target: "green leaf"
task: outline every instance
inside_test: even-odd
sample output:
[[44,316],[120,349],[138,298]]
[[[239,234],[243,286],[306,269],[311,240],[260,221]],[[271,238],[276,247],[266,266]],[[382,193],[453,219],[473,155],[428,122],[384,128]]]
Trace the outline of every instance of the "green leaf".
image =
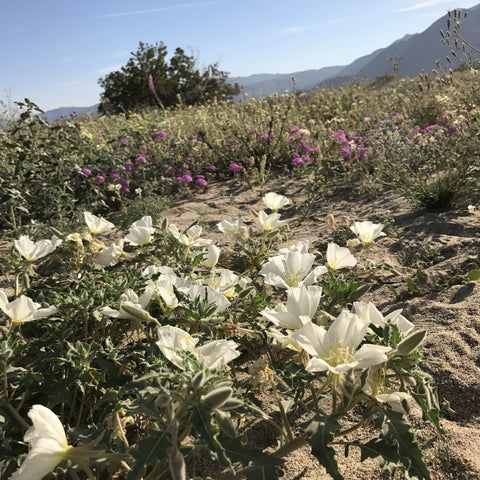
[[475,269],[468,272],[467,276],[469,280],[474,281],[480,280],[480,270]]
[[401,413],[390,410],[384,410],[384,419],[382,427],[382,436],[389,445],[394,446],[398,449],[399,457],[406,469],[406,473],[410,477],[416,477],[420,480],[430,480],[430,474],[428,469],[422,459],[422,454],[413,434],[410,430],[410,426],[406,423],[404,417]]
[[280,467],[284,462],[283,459],[264,452],[260,449],[243,443],[239,437],[233,438],[222,435],[221,442],[230,459],[235,462],[241,462],[243,466],[247,466],[253,463],[253,465],[244,472],[248,480],[255,480],[259,479],[266,480],[278,480],[283,474]]
[[305,432],[309,443],[312,449],[312,453],[325,468],[328,474],[335,480],[344,480],[344,477],[339,472],[334,449],[329,445],[334,439],[334,433],[339,431],[341,426],[337,421],[338,415],[330,415],[326,416],[316,416],[311,421],[306,424]]
[[148,466],[154,467],[157,462],[168,458],[168,449],[171,445],[170,435],[168,434],[167,430],[151,432],[149,436],[138,442],[137,447],[130,452],[135,459],[135,463],[131,471],[128,473],[127,480],[139,480],[144,477]]
[[402,461],[400,458],[396,447],[388,444],[384,439],[374,439],[365,444],[363,444],[356,442],[350,442],[346,445],[359,447],[361,451],[361,463],[367,458],[372,458],[381,469],[388,469],[390,473],[394,472],[397,467],[401,469]]
[[414,293],[418,293],[419,291],[418,287],[416,286],[414,282],[411,278],[407,278],[406,281],[409,292],[410,291]]
[[192,424],[196,431],[208,445],[216,454],[219,461],[222,465],[228,468],[234,473],[234,470],[231,462],[226,453],[224,448],[218,439],[219,429],[213,421],[213,417],[210,410],[205,408],[204,404],[197,404],[192,410]]

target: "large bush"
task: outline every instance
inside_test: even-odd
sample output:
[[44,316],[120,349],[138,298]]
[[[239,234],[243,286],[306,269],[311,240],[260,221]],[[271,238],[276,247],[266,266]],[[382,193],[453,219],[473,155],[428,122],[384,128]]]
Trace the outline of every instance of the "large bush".
[[103,113],[115,113],[136,108],[161,104],[165,107],[176,105],[180,101],[188,105],[202,103],[209,97],[230,98],[234,95],[239,93],[239,86],[227,83],[228,72],[220,71],[217,64],[210,65],[202,71],[197,67],[197,63],[195,58],[186,54],[183,49],[177,48],[173,56],[167,61],[167,48],[162,42],[151,45],[140,42],[137,51],[131,53],[131,58],[120,70],[112,72],[98,80],[104,91],[101,96],[99,111]]

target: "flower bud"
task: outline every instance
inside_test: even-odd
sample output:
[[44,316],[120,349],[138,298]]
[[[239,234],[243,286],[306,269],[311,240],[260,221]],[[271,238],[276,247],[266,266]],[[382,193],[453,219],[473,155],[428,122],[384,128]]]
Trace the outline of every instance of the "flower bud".
[[397,345],[396,354],[404,356],[409,354],[419,346],[423,340],[426,334],[426,330],[420,330],[410,335]]
[[201,371],[195,375],[192,379],[192,386],[194,390],[198,390],[199,389],[203,386],[205,379],[205,372],[203,371]]
[[224,411],[216,409],[215,414],[216,421],[222,432],[223,432],[230,437],[234,438],[238,435],[235,427],[232,421],[230,414],[224,412]]
[[131,302],[125,302],[120,306],[123,310],[134,318],[142,322],[154,322],[159,325],[160,325],[158,321],[153,317],[145,310],[136,306],[136,305]]
[[222,386],[213,390],[207,394],[202,398],[203,402],[209,407],[213,409],[214,408],[218,408],[224,404],[230,397],[233,392],[230,386]]

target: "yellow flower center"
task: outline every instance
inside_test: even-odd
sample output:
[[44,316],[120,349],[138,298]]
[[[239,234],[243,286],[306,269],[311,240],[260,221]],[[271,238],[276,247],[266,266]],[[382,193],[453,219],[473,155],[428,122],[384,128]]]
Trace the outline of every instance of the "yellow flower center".
[[304,273],[301,269],[295,273],[293,273],[287,266],[285,269],[285,282],[289,287],[293,287],[297,285],[300,282],[304,275]]
[[342,364],[347,364],[355,361],[353,354],[353,348],[349,347],[343,347],[340,340],[337,344],[331,344],[329,351],[329,356],[323,359],[327,362],[332,366],[335,367]]

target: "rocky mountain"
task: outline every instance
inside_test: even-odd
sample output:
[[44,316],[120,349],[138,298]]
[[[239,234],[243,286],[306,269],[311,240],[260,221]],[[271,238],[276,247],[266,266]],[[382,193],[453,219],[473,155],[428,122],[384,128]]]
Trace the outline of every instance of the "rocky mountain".
[[[362,79],[373,80],[377,77],[387,74],[393,74],[393,60],[398,64],[398,73],[399,77],[414,76],[425,71],[439,70],[436,62],[440,61],[443,69],[453,68],[466,61],[467,57],[459,51],[458,58],[451,54],[452,47],[442,43],[441,30],[446,34],[448,14],[446,14],[436,21],[422,33],[408,34],[389,45],[357,59],[350,64],[345,66],[326,67],[316,70],[286,74],[259,74],[246,77],[237,77],[229,80],[242,86],[247,94],[257,98],[293,89],[291,77],[296,77],[296,90],[309,90],[317,86],[338,86],[344,83]],[[462,12],[467,12],[467,17],[462,21],[461,32],[463,37],[473,42],[474,46],[480,47],[480,4],[469,9],[462,9]],[[446,60],[449,56],[451,63]]]

